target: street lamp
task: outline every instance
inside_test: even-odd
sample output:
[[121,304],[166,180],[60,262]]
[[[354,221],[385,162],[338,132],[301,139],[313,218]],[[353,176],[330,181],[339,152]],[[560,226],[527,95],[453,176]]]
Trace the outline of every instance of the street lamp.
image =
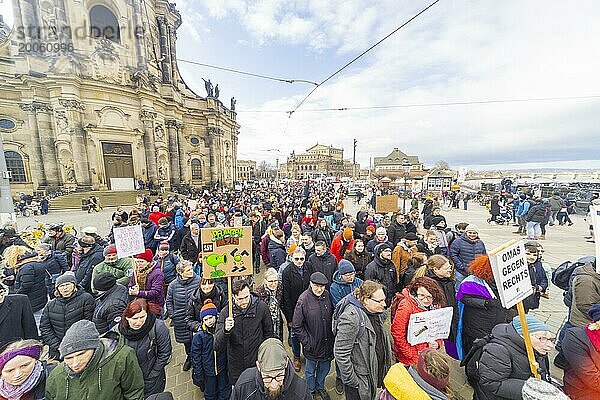
[[403,213],[406,213],[406,198],[407,184],[407,180],[409,176],[411,166],[408,159],[403,157],[402,161],[402,165],[404,182],[403,204]]

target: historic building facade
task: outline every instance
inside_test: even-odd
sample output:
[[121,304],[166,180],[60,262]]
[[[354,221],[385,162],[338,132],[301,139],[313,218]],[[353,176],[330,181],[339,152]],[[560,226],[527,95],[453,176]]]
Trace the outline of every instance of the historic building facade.
[[295,154],[294,152],[287,158],[287,162],[280,165],[279,172],[280,177],[291,179],[303,179],[309,177],[314,178],[326,176],[329,177],[350,177],[357,176],[361,166],[343,158],[343,149],[327,146],[321,144],[317,144],[306,150],[304,154]]
[[14,191],[50,190],[54,188],[111,189],[131,178],[162,183],[168,187],[182,185],[202,186],[216,182],[231,187],[236,179],[236,162],[239,127],[236,121],[236,113],[222,104],[217,93],[205,98],[194,93],[181,78],[176,61],[176,30],[181,24],[181,16],[174,5],[164,0],[17,0],[13,11],[15,28],[8,41],[0,42],[0,126],[8,168],[12,173],[11,184]]
[[237,160],[237,181],[244,181],[253,180],[257,179],[258,174],[257,173],[257,165],[256,161],[248,160]]

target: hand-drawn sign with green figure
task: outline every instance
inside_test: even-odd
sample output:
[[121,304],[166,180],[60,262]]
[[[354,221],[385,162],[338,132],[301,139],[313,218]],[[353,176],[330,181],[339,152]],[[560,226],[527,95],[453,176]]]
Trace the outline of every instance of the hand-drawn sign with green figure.
[[201,229],[201,235],[204,267],[202,271],[203,278],[221,278],[231,276],[239,276],[252,275],[253,270],[252,265],[252,227],[227,227],[225,228],[205,228]]

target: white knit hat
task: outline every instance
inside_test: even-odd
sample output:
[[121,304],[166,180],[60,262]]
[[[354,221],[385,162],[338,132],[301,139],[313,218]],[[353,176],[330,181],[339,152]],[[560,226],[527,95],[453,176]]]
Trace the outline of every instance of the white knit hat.
[[570,398],[563,393],[560,389],[548,382],[539,379],[533,378],[529,378],[525,383],[522,389],[522,396],[523,400],[567,400]]

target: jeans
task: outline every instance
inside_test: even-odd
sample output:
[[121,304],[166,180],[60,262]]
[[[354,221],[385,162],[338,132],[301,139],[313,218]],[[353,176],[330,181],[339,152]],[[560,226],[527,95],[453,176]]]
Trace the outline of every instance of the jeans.
[[36,323],[36,325],[38,329],[38,333],[41,331],[39,330],[41,317],[42,317],[43,309],[40,310],[35,312],[33,312],[34,319]]
[[462,281],[468,276],[459,271],[455,269],[454,271],[455,281],[455,289],[457,293],[458,291],[458,290]]
[[229,400],[231,395],[232,387],[229,382],[228,375],[226,371],[222,371],[216,376],[205,376],[205,381],[204,400]]
[[524,216],[519,216],[519,227],[518,231],[521,233],[525,233],[526,229],[526,225],[527,223],[525,220]]
[[325,379],[328,374],[330,370],[331,365],[331,361],[314,361],[306,358],[305,373],[305,378],[309,391],[313,393],[318,390],[323,390],[324,388]]
[[300,342],[293,332],[290,333],[291,337],[291,341],[292,345],[291,346],[294,357],[300,357],[301,351],[301,347]]
[[539,222],[528,221],[526,227],[526,232],[528,237],[531,238],[538,238],[541,234],[541,227]]

